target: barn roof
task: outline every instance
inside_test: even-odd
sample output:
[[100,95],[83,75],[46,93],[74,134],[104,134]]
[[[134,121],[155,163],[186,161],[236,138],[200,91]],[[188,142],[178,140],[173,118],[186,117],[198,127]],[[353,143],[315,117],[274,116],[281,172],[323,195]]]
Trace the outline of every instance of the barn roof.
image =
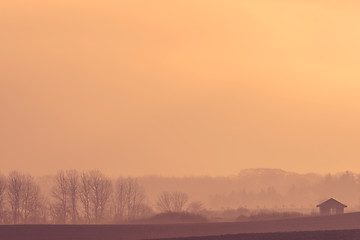
[[332,198],[330,198],[330,199],[318,205],[317,206],[317,207],[334,208],[346,208],[347,206],[343,204]]

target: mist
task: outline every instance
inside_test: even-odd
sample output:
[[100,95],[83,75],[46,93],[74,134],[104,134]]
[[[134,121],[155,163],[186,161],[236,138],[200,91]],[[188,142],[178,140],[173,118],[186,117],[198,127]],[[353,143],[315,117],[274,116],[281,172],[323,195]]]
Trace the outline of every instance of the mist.
[[[155,217],[165,213],[184,214],[193,214],[209,221],[233,221],[242,217],[248,217],[263,213],[277,213],[307,215],[319,215],[318,204],[330,198],[334,198],[347,204],[346,212],[354,212],[360,210],[360,175],[349,171],[335,174],[302,174],[276,169],[266,169],[247,169],[240,171],[237,175],[220,177],[171,177],[151,176],[131,177],[119,176],[115,178],[109,177],[97,170],[88,171],[62,170],[58,171],[56,175],[49,175],[37,177],[17,172],[12,172],[7,176],[1,175],[0,184],[0,215],[2,223],[74,223],[129,223],[161,221]],[[11,214],[16,196],[20,197],[18,201],[27,201],[27,209],[19,208],[19,215]],[[25,194],[34,200],[21,199],[22,191],[29,191]]]

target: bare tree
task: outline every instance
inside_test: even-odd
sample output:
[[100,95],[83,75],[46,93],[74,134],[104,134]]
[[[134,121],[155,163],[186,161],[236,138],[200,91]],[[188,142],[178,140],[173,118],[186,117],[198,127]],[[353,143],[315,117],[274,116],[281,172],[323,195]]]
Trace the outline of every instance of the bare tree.
[[52,209],[55,220],[56,218],[55,222],[60,223],[66,223],[67,219],[68,207],[68,183],[65,174],[66,173],[62,170],[56,174],[55,179],[55,184],[52,190],[52,195],[55,201],[52,205]]
[[104,213],[106,209],[108,201],[112,192],[112,185],[111,180],[99,171],[92,171],[89,173],[90,181],[90,185],[91,193],[90,198],[93,208],[94,217],[95,223],[97,223],[101,222],[104,215]]
[[144,191],[138,183],[137,179],[131,178],[119,178],[116,182],[115,186],[114,203],[114,217],[115,221],[122,221],[126,219],[128,220],[135,219],[141,216],[145,209],[144,203],[145,197]]
[[181,212],[183,211],[186,204],[188,200],[188,195],[186,193],[178,192],[173,192],[172,194],[173,206],[173,210],[176,212]]
[[13,223],[15,224],[19,223],[20,219],[20,208],[21,194],[23,182],[23,176],[17,172],[14,172],[14,171],[9,174],[8,179],[8,185],[7,183],[8,189],[8,201],[11,208],[12,218]]
[[182,212],[188,200],[188,196],[186,193],[178,192],[164,192],[160,194],[156,203],[157,208],[162,212]]
[[112,192],[112,185],[111,180],[99,171],[90,171],[92,172],[82,174],[81,178],[80,199],[84,208],[85,216],[88,222],[93,222],[98,223],[102,221]]
[[12,220],[14,224],[21,223],[28,223],[32,221],[38,214],[39,209],[41,208],[40,195],[40,189],[32,177],[28,175],[24,175],[17,172],[11,172],[8,177],[7,185],[8,187],[8,201],[11,208]]
[[5,197],[6,183],[6,179],[4,175],[0,174],[0,224],[3,223],[5,223]]
[[90,209],[90,197],[91,193],[90,182],[90,178],[88,173],[83,172],[80,177],[80,200],[83,206],[84,212],[84,216],[86,220],[87,223],[90,223],[92,218],[91,216]]
[[172,202],[172,196],[171,192],[162,192],[159,196],[157,200],[156,205],[157,209],[161,212],[171,212],[173,211]]
[[120,178],[116,181],[115,185],[115,189],[112,201],[113,211],[113,217],[116,222],[122,221],[125,219],[126,211],[125,212],[126,206],[126,194],[127,190],[126,189],[126,185],[124,179]]
[[77,206],[79,195],[79,175],[77,171],[75,170],[68,170],[67,172],[66,170],[66,175],[68,182],[68,191],[70,203],[69,211],[70,213],[72,223],[76,223],[78,221],[79,215]]
[[22,222],[25,223],[30,223],[34,221],[37,217],[39,210],[41,206],[40,199],[40,187],[35,182],[32,176],[27,175],[25,176],[24,177],[24,182],[22,186],[23,186],[21,193],[21,212]]

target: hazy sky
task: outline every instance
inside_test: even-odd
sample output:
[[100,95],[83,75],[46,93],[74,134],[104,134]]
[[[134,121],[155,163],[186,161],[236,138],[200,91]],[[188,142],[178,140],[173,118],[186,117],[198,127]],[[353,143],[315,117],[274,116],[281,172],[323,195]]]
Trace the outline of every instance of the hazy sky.
[[1,0],[0,9],[0,163],[3,172],[15,169],[36,174],[54,173],[58,169],[78,168],[84,170],[97,168],[111,175],[135,175],[150,174],[173,175],[222,175],[235,174],[244,168],[264,167],[277,168],[300,172],[333,172],[347,170],[360,171],[360,2],[356,0],[335,1],[305,0],[219,1],[203,0],[163,1],[73,0]]

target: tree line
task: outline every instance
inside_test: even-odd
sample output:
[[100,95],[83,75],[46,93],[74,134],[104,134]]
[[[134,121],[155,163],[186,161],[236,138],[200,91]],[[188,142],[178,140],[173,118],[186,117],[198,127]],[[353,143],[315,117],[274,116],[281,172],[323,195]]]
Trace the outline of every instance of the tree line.
[[108,177],[101,172],[97,170],[85,172],[80,172],[76,170],[61,170],[55,175],[50,192],[46,193],[42,192],[39,183],[33,176],[15,171],[8,174],[8,176],[0,175],[0,224],[28,224],[32,223],[41,224],[45,223],[62,224],[86,224],[109,223],[118,223],[122,222],[148,218],[152,216],[157,212],[182,212],[186,210],[194,212],[199,211],[203,204],[199,202],[188,202],[189,198],[186,193],[178,192],[162,192],[158,197],[154,207],[147,200],[144,189],[141,187],[136,178],[129,178],[120,177],[115,180]]

